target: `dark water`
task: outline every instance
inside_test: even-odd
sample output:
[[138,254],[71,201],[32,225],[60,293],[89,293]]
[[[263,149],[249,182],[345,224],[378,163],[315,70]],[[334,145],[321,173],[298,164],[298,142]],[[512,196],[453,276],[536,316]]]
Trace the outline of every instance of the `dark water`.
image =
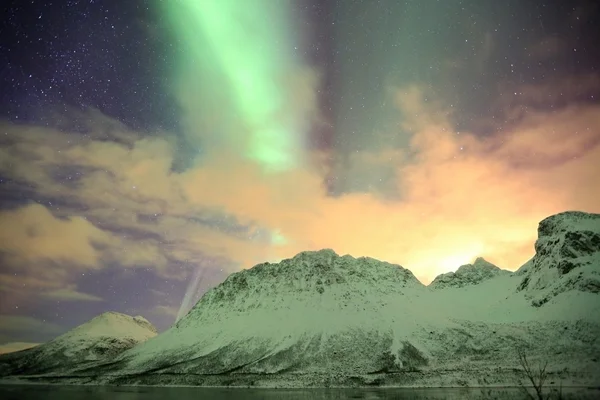
[[[519,389],[230,389],[208,388],[120,387],[86,386],[6,385],[0,385],[0,399],[5,400],[21,399],[34,400],[40,399],[57,400],[136,400],[146,399],[166,400],[170,399],[185,400],[277,400],[327,400],[350,399],[422,399],[524,399],[529,398]],[[564,389],[563,393],[567,399],[600,399],[600,391],[596,390],[574,389]]]

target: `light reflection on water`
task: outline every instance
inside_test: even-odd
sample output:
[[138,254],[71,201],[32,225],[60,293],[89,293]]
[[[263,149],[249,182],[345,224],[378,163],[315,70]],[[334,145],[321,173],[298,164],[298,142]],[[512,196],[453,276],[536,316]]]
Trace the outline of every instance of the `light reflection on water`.
[[[57,386],[35,385],[0,385],[0,398],[4,400],[13,400],[20,399],[36,400],[40,399],[55,400],[158,400],[172,399],[183,400],[328,400],[354,399],[377,400],[415,399],[419,400],[434,399],[522,399],[528,398],[519,388],[486,389],[462,388],[401,389],[247,389],[164,387],[117,387],[95,386]],[[567,399],[589,399],[600,398],[600,391],[581,389],[564,389],[563,393]]]

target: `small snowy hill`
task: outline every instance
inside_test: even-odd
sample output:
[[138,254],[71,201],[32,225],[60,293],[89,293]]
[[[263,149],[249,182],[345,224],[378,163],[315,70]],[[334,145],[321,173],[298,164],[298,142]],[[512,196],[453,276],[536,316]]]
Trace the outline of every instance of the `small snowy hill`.
[[449,287],[460,287],[477,284],[488,279],[501,275],[510,274],[510,271],[503,270],[492,264],[479,256],[473,263],[460,266],[456,272],[451,272],[439,275],[432,282],[429,287],[433,289],[441,289]]
[[0,375],[8,375],[17,371],[23,374],[31,374],[52,371],[65,370],[84,363],[98,361],[110,358],[156,335],[158,331],[143,317],[132,317],[124,314],[113,312],[106,312],[56,338],[50,342],[28,349],[0,356]]
[[598,294],[600,290],[600,214],[592,214],[571,211],[558,214],[547,218],[540,222],[538,229],[538,238],[535,244],[536,254],[527,266],[523,267],[523,277],[517,289],[524,292],[534,306],[540,307],[559,294],[573,290],[588,293]]

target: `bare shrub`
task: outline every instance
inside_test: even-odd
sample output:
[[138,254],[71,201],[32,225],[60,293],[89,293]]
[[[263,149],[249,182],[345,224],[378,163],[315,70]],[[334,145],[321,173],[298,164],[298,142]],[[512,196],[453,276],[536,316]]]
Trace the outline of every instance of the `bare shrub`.
[[562,385],[558,391],[544,395],[545,384],[548,378],[548,373],[547,369],[548,365],[548,361],[538,363],[538,368],[534,369],[531,365],[523,349],[521,348],[517,348],[517,352],[519,364],[525,376],[535,391],[535,396],[521,383],[521,387],[530,399],[535,400],[548,400],[554,397],[559,400],[563,399],[562,392]]

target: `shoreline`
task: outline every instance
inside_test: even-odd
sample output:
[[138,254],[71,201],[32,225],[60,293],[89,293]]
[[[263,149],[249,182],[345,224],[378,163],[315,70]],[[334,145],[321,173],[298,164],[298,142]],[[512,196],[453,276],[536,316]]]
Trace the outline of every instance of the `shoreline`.
[[[200,376],[185,374],[167,379],[163,376],[149,374],[147,375],[105,375],[101,376],[51,375],[9,376],[0,378],[0,386],[30,386],[115,387],[152,388],[258,389],[288,390],[357,389],[382,390],[390,389],[423,390],[451,389],[494,390],[533,389],[532,386],[518,380],[504,380],[486,384],[464,380],[459,384],[449,376],[434,375],[437,379],[437,384],[426,377],[402,384],[392,376],[374,376],[372,381],[366,381],[364,376],[333,377],[317,374],[304,374],[269,376],[254,374],[247,374],[235,376]],[[559,389],[571,391],[577,390],[594,391],[600,391],[600,387],[597,380],[548,380],[544,387],[547,391],[551,391]],[[147,381],[157,382],[152,384]]]

